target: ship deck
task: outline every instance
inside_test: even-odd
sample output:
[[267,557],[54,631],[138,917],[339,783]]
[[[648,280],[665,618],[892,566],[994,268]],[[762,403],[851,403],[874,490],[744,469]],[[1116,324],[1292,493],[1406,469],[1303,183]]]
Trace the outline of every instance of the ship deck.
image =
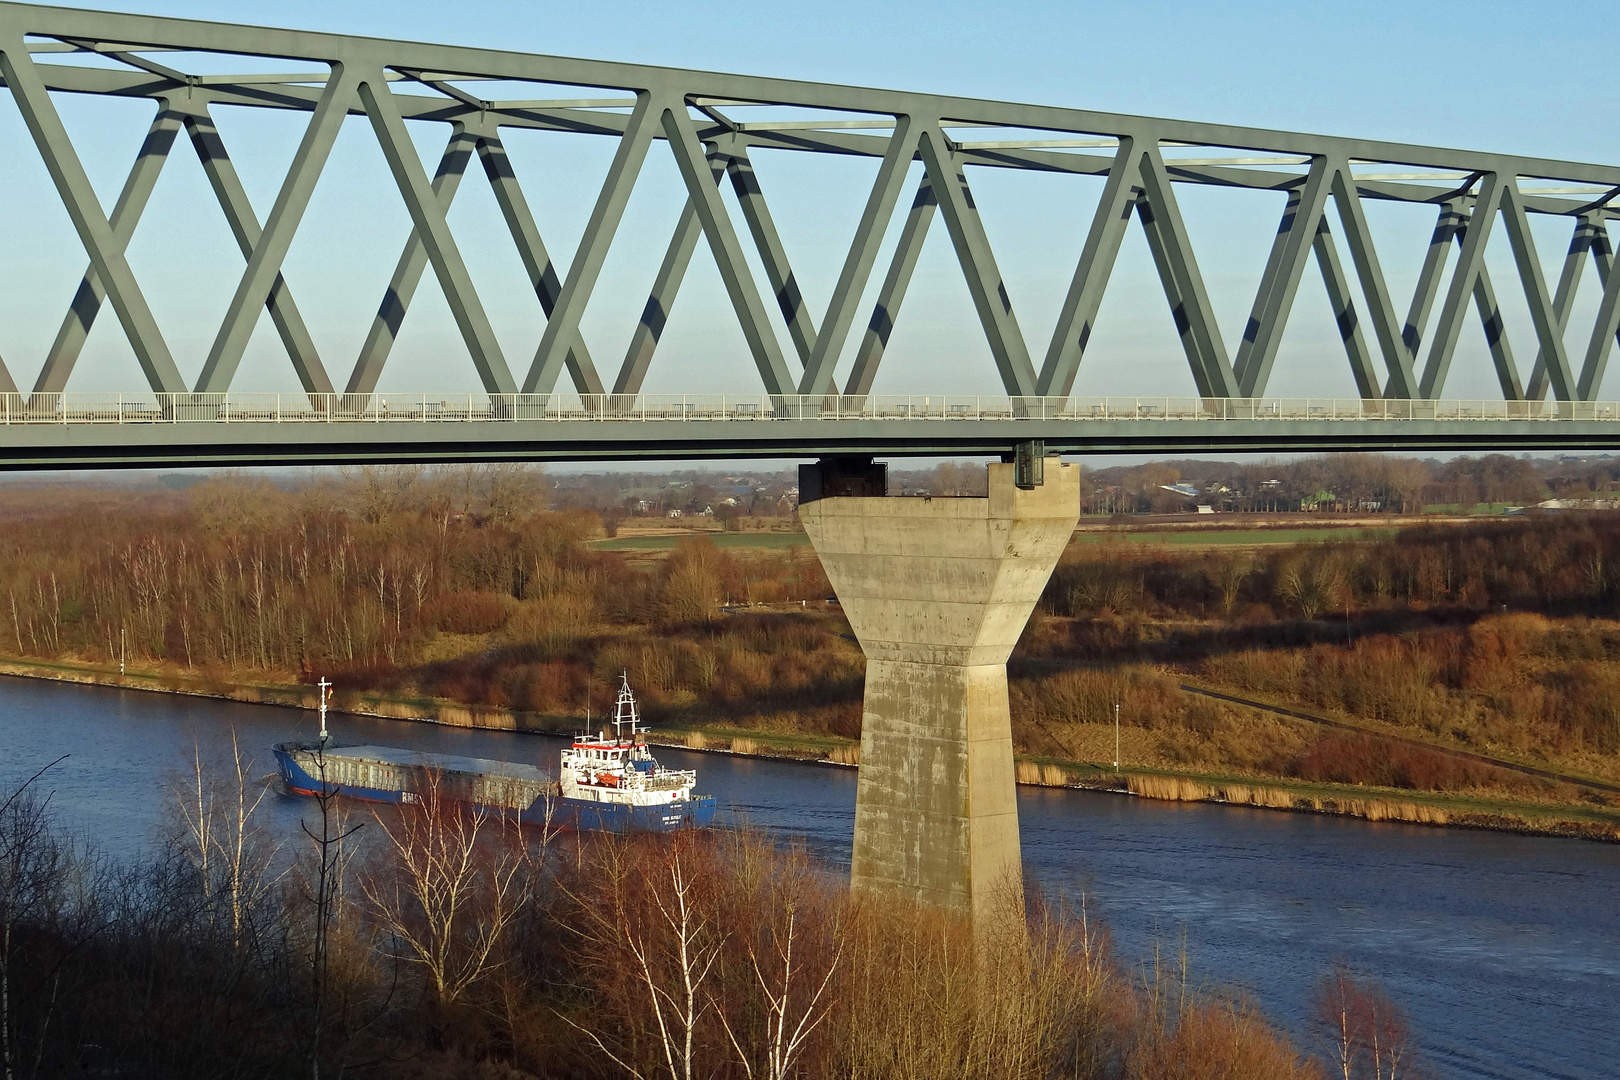
[[403,748],[367,745],[361,746],[327,747],[325,753],[328,758],[343,758],[371,764],[378,764],[400,768],[427,768],[441,772],[546,783],[552,783],[553,777],[533,765],[454,755],[425,752]]

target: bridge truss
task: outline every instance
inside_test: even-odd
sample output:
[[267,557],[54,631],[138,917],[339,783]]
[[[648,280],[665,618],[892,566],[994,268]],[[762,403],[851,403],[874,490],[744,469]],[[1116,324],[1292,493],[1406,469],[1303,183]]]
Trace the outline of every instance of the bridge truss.
[[[565,373],[581,401],[630,402],[639,395],[698,241],[711,251],[766,396],[765,414],[791,425],[818,423],[823,407],[845,425],[869,397],[925,238],[938,218],[952,243],[1002,386],[1011,401],[1070,397],[1126,230],[1143,230],[1200,398],[1229,423],[1259,423],[1235,403],[1263,399],[1308,261],[1316,262],[1361,400],[1440,401],[1465,319],[1481,319],[1504,402],[1594,403],[1620,324],[1620,285],[1607,226],[1620,193],[1620,167],[1058,108],[487,50],[0,3],[0,71],[88,256],[88,266],[30,391],[22,393],[0,358],[0,414],[48,419],[76,432],[89,424],[61,396],[96,318],[110,304],[140,364],[160,418],[227,396],[261,312],[267,310],[303,389],[327,420],[374,418],[377,385],[421,278],[432,267],[489,400],[546,401]],[[280,270],[341,127],[351,115],[368,121],[413,226],[362,348],[340,390]],[[181,133],[199,158],[246,263],[195,384],[185,382],[124,252]],[[973,197],[972,175],[988,168],[1104,178],[1104,187],[1044,357],[1030,351]],[[798,285],[749,155],[763,150],[873,158],[879,166],[826,309],[812,313]],[[590,349],[579,329],[644,162],[657,143],[674,156],[686,202],[617,370]],[[1250,315],[1234,353],[1222,338],[1177,199],[1191,186],[1276,192],[1285,203]],[[491,187],[547,323],[531,359],[518,369],[503,354],[446,214],[475,156]],[[577,249],[558,273],[502,141],[516,132],[591,133],[617,146]],[[146,138],[110,213],[98,199],[55,105],[67,93],[149,99],[154,108]],[[222,106],[307,113],[305,131],[266,218],[257,217],[213,118]],[[1366,218],[1367,200],[1428,204],[1437,216],[1415,292],[1403,317],[1388,286]],[[1538,345],[1527,373],[1510,348],[1484,251],[1504,232]],[[1616,445],[1590,412],[1545,409],[1501,421],[1577,425],[1523,445]],[[77,435],[17,435],[29,425],[0,424],[0,464],[71,458]],[[1042,409],[1042,436],[1079,448],[1117,444],[1083,425],[1133,421]],[[1549,287],[1528,221],[1531,214],[1564,218],[1571,237],[1557,281]],[[500,435],[514,456],[597,456],[522,422]],[[1436,419],[1362,410],[1356,424],[1415,424],[1377,444],[1436,443],[1419,430]],[[408,134],[413,121],[443,125],[446,149],[430,176]],[[1602,295],[1592,327],[1569,327],[1588,261]],[[871,437],[879,450],[940,449],[912,432]],[[172,424],[140,438],[209,441],[195,424]],[[900,230],[870,309],[864,300],[894,225]],[[235,446],[292,438],[279,423]],[[745,233],[765,270],[767,292],[749,269]],[[774,434],[775,453],[820,444]],[[737,195],[741,228],[721,196],[727,182]],[[1507,437],[1501,425],[1468,439],[1488,443]],[[619,425],[617,439],[645,439],[645,429]],[[766,298],[774,302],[789,341],[776,332]],[[484,97],[520,85],[530,97]],[[559,88],[590,90],[589,98],[556,96]]]

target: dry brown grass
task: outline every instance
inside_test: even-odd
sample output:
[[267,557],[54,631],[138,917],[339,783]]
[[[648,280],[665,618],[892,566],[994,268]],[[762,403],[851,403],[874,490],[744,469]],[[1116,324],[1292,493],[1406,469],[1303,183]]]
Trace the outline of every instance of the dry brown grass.
[[1126,779],[1130,792],[1141,797],[1172,801],[1208,801],[1282,809],[1326,811],[1373,821],[1394,821],[1443,825],[1451,822],[1452,814],[1444,808],[1380,797],[1328,797],[1262,785],[1239,783],[1211,783],[1184,777],[1132,774]]
[[859,766],[861,758],[861,749],[859,745],[852,746],[841,746],[835,747],[828,751],[827,758],[831,761],[839,764]]

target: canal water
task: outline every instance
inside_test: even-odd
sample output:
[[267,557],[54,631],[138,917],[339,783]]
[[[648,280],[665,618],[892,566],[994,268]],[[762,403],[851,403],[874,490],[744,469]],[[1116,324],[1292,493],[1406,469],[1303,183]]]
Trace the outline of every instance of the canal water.
[[[1313,1048],[1305,1019],[1314,984],[1335,959],[1380,980],[1412,1020],[1428,1072],[1439,1078],[1594,1080],[1620,1077],[1620,845],[1430,828],[1048,789],[1021,789],[1019,801],[1025,868],[1048,894],[1084,901],[1108,922],[1118,955],[1133,964],[1186,941],[1195,973],[1210,984],[1242,989],[1304,1045]],[[232,730],[263,775],[273,771],[272,742],[315,733],[311,715],[286,709],[0,677],[0,791],[65,753],[46,781],[60,818],[111,852],[137,856],[162,826],[169,783],[187,768],[195,746],[208,762],[228,755]],[[716,796],[728,819],[802,836],[813,851],[834,862],[848,863],[856,789],[853,769],[660,749],[666,765],[699,770],[700,789]],[[375,742],[555,766],[561,739],[336,716],[333,731],[344,742]],[[277,794],[264,804],[277,830],[291,838],[309,802]]]

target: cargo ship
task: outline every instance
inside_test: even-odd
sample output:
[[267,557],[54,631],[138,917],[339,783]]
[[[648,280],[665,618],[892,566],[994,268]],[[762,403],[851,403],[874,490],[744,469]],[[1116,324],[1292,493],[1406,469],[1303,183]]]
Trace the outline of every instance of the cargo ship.
[[323,793],[376,802],[416,804],[435,782],[441,798],[548,828],[620,832],[660,832],[711,824],[717,807],[714,797],[695,795],[696,771],[666,769],[650,754],[626,674],[617,695],[611,736],[605,730],[576,736],[562,753],[557,778],[532,765],[374,745],[341,746],[330,743],[325,720],[328,684],[321,680],[321,727],[318,741],[278,743],[274,749],[281,781],[288,794],[315,796]]

